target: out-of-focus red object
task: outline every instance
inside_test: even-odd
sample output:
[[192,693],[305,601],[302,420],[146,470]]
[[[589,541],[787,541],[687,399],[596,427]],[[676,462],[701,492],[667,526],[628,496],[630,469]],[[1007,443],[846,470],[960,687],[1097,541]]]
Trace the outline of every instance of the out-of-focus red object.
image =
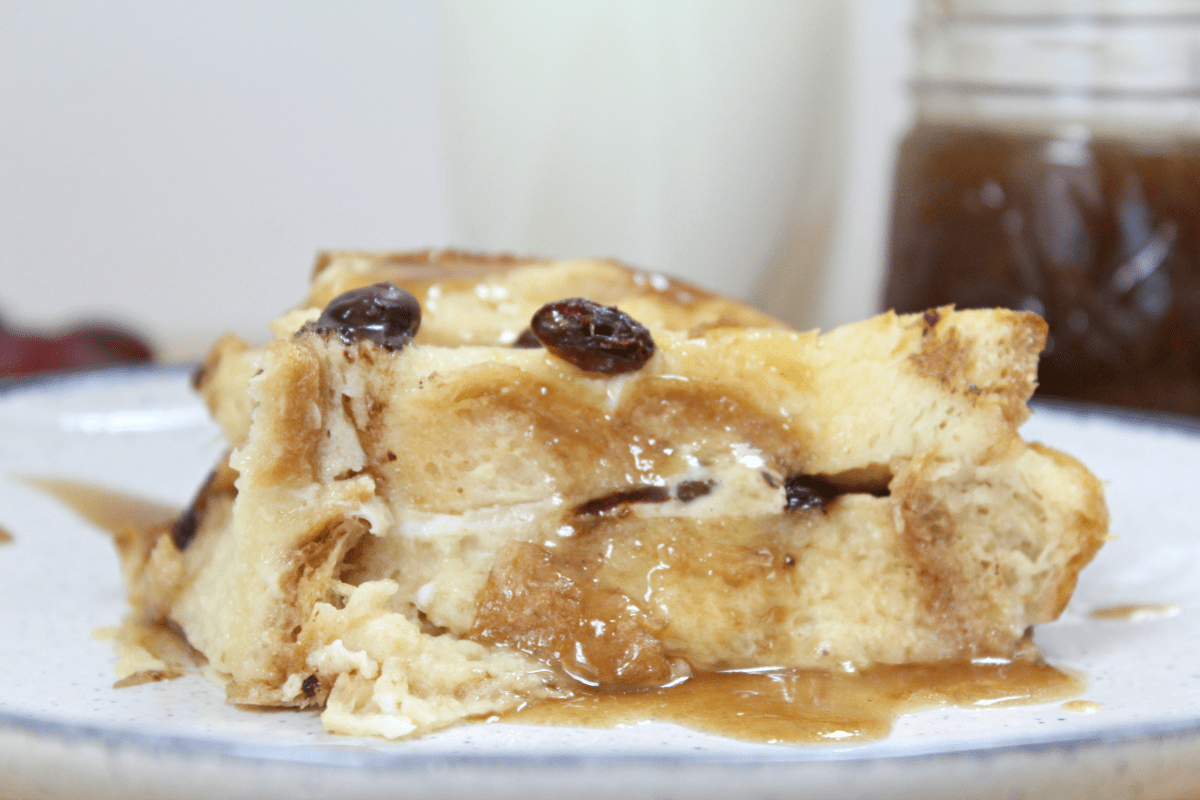
[[135,335],[107,324],[92,324],[76,327],[60,334],[47,336],[11,330],[0,321],[0,377],[26,376],[46,372],[153,361],[154,355],[150,347]]

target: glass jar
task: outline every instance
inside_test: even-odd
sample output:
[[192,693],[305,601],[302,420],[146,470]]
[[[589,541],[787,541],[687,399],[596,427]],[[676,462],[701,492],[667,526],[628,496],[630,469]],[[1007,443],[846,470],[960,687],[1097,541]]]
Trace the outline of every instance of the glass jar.
[[1034,311],[1046,318],[1051,330],[1038,373],[1041,394],[1200,415],[1200,7],[1195,3],[1164,0],[947,0],[922,7],[916,28],[915,123],[898,150],[884,306],[906,313],[951,302],[963,307],[1003,306]]

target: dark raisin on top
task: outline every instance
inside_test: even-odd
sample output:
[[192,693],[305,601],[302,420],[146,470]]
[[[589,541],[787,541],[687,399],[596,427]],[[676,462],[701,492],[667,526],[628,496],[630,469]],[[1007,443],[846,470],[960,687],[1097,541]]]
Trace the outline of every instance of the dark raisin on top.
[[534,314],[531,323],[532,332],[550,352],[584,371],[611,374],[620,374],[639,370],[655,353],[655,345],[649,331],[627,314],[614,307],[607,307],[583,298],[572,298],[545,305]]
[[381,282],[369,286],[351,290],[336,297],[327,305],[319,318],[310,329],[322,334],[335,333],[348,344],[365,339],[388,350],[399,350],[406,346],[417,333],[421,320],[421,306],[412,294],[390,282]]
[[784,483],[786,500],[785,511],[800,511],[812,509],[818,509],[825,511],[829,502],[842,493],[837,486],[829,482],[811,475],[798,474],[789,476]]

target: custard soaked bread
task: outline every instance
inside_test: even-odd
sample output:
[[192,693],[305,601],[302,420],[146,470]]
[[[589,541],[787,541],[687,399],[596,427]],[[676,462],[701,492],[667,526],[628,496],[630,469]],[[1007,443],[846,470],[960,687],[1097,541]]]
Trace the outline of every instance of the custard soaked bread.
[[571,693],[583,683],[626,689],[666,685],[696,672],[754,667],[833,668],[1035,654],[1026,632],[1060,614],[1082,569],[1106,537],[1107,515],[1099,482],[1072,457],[1020,439],[1046,326],[1031,313],[940,309],[909,317],[889,314],[823,334],[797,332],[741,304],[606,262],[533,262],[448,256],[347,254],[322,258],[307,302],[274,324],[277,340],[258,350],[228,337],[216,346],[197,382],[233,449],[174,527],[123,543],[124,563],[134,605],[150,620],[170,620],[204,654],[235,703],[323,707],[326,728],[343,733],[401,736]]

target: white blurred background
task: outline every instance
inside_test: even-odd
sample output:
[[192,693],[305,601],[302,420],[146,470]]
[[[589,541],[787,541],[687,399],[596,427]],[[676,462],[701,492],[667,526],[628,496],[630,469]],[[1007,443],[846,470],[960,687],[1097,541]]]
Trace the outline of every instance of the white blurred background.
[[829,326],[876,310],[893,151],[907,121],[908,3],[900,0],[437,0],[159,3],[151,0],[0,0],[0,318],[11,327],[49,329],[96,317],[123,322],[147,334],[167,359],[194,359],[224,329],[261,341],[267,321],[301,297],[317,250],[342,248],[399,249],[450,246],[561,256],[611,256],[750,299],[802,326]]

